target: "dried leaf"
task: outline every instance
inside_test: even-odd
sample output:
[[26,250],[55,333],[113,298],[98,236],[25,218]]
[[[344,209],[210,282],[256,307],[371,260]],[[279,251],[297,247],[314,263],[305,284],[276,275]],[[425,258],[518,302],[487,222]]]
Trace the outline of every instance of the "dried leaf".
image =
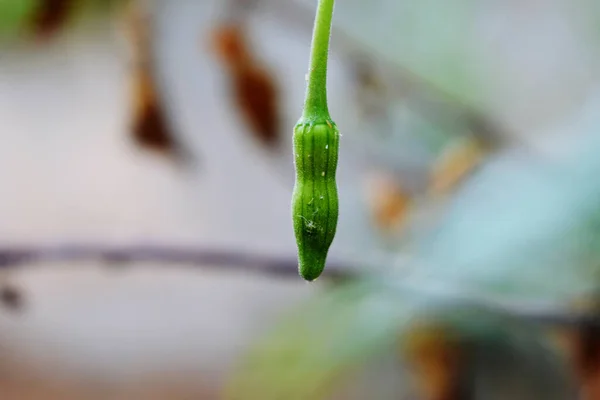
[[212,38],[213,50],[219,58],[227,73],[230,87],[230,91],[235,107],[247,125],[251,134],[267,147],[272,149],[277,147],[280,141],[280,133],[279,129],[280,117],[278,90],[273,77],[253,53],[247,39],[247,34],[241,25],[224,23],[215,28]]

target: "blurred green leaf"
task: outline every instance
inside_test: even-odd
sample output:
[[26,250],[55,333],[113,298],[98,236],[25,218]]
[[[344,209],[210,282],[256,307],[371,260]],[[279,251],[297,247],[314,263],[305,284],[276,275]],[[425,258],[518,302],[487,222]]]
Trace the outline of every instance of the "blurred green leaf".
[[[564,362],[546,342],[541,330],[500,314],[493,314],[450,299],[438,298],[393,288],[382,282],[364,281],[342,287],[317,297],[286,318],[275,330],[265,337],[253,348],[233,381],[227,399],[328,399],[338,384],[357,368],[373,359],[396,351],[399,338],[408,333],[418,320],[440,321],[459,333],[472,351],[472,359],[478,375],[489,380],[501,372],[514,380],[521,377],[521,391],[536,392],[541,397],[520,397],[527,398],[563,399],[565,391],[571,390],[569,377],[564,368]],[[515,371],[525,371],[536,371],[533,375],[514,375]],[[497,371],[498,365],[503,365],[505,370]]]
[[38,0],[0,0],[0,35],[15,35],[21,32],[24,28],[27,21],[35,10]]
[[438,282],[466,291],[475,291],[484,297],[500,296],[522,300],[568,302],[595,292],[600,284],[600,253],[597,245],[600,239],[600,186],[588,175],[594,173],[596,167],[583,165],[587,160],[583,157],[570,166],[537,163],[529,157],[520,158],[512,156],[489,165],[478,173],[456,196],[439,224],[421,239],[415,257],[423,267],[410,278],[417,282]]
[[477,2],[470,0],[456,0],[444,5],[435,0],[409,1],[400,2],[377,0],[366,3],[360,0],[354,0],[338,4],[334,23],[348,35],[381,57],[400,66],[431,83],[436,87],[461,101],[473,106],[478,104],[480,94],[474,84],[470,68],[474,65],[471,61],[472,27]]
[[318,399],[327,397],[332,387],[343,374],[366,358],[384,350],[394,343],[399,323],[408,316],[410,306],[400,305],[395,293],[374,291],[371,284],[365,283],[348,286],[317,297],[291,315],[273,332],[266,337],[252,351],[233,383],[229,399]]
[[[0,0],[0,35],[11,40],[19,38],[29,33],[31,19],[37,8],[42,0]],[[73,15],[68,18],[67,25],[75,19],[86,19],[90,20],[98,17],[103,18],[111,15],[112,11],[116,8],[124,4],[130,0],[82,0],[74,2]]]

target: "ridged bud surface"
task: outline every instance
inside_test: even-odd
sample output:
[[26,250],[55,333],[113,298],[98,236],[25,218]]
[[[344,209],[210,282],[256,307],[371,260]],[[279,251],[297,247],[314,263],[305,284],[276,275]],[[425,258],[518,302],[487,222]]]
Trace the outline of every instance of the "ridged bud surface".
[[339,213],[336,175],[339,147],[339,132],[336,125],[329,118],[321,121],[309,122],[300,121],[295,127],[293,137],[296,178],[292,201],[292,208],[293,224],[298,247],[299,273],[306,281],[312,281],[319,277],[325,266],[328,251],[335,235]]

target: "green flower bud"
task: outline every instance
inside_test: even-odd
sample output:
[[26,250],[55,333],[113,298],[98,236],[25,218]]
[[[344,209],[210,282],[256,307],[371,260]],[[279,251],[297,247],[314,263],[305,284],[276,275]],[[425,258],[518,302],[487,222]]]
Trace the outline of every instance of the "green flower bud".
[[305,103],[302,117],[295,128],[293,137],[296,180],[292,200],[292,213],[294,230],[298,248],[299,272],[306,281],[313,281],[320,276],[325,267],[327,254],[335,235],[338,217],[338,199],[336,181],[335,181],[338,158],[340,134],[328,111],[326,86],[327,68],[334,0],[319,0],[314,28]]
[[295,127],[293,139],[294,145],[294,157],[296,169],[296,183],[294,189],[292,201],[293,223],[298,249],[300,275],[307,281],[313,281],[321,274],[324,268],[328,251],[335,235],[338,217],[338,200],[336,178],[340,135],[336,125],[330,120],[306,123],[301,120]]

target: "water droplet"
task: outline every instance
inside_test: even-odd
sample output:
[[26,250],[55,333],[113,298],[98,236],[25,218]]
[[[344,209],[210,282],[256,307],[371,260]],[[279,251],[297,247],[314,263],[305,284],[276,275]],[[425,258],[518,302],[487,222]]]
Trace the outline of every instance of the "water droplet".
[[325,176],[325,172],[322,172],[322,176]]
[[327,145],[326,144],[325,149],[328,149],[329,146]]

